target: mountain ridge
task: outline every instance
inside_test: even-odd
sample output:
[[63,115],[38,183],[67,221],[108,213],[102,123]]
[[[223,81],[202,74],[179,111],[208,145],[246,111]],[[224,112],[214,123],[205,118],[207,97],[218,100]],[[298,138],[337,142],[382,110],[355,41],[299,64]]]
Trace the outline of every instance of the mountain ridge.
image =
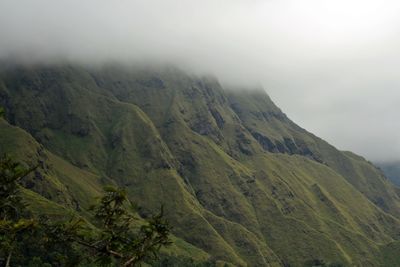
[[[400,227],[400,203],[399,192],[372,164],[353,154],[339,151],[326,142],[293,123],[262,90],[236,91],[223,88],[216,79],[192,76],[176,69],[151,71],[117,66],[90,68],[71,66],[25,66],[2,69],[0,73],[0,104],[6,108],[7,119],[13,126],[1,127],[1,138],[12,136],[5,128],[17,127],[29,133],[49,156],[42,161],[67,166],[55,176],[59,180],[64,172],[69,177],[59,182],[62,188],[68,185],[75,194],[62,189],[59,197],[53,196],[55,189],[41,181],[34,181],[30,189],[59,204],[68,206],[78,211],[86,208],[88,199],[84,197],[88,191],[95,195],[104,183],[113,183],[126,187],[130,197],[141,206],[140,215],[145,216],[164,202],[169,219],[175,226],[175,235],[210,255],[211,259],[224,261],[239,266],[302,266],[307,261],[318,260],[352,266],[382,266],[381,248],[399,239]],[[11,150],[6,144],[0,143],[1,150]],[[21,137],[18,142],[27,143]]]

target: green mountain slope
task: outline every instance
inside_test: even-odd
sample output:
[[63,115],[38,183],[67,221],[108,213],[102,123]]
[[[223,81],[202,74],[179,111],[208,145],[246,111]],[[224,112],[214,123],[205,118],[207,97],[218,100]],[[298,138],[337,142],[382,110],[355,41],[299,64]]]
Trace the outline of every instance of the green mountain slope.
[[[314,259],[340,263],[346,266],[384,266],[383,251],[393,256],[393,243],[400,238],[400,201],[397,189],[371,164],[362,158],[349,152],[342,152],[293,123],[261,90],[235,91],[224,88],[214,79],[194,77],[175,69],[149,70],[117,66],[106,66],[102,68],[87,68],[66,65],[60,66],[4,67],[0,73],[0,104],[5,106],[9,124],[3,120],[0,132],[0,150],[9,150],[29,164],[33,161],[44,162],[39,171],[42,178],[27,182],[27,187],[50,201],[82,212],[91,198],[97,195],[102,184],[113,183],[127,187],[130,197],[140,205],[140,215],[145,216],[165,204],[167,216],[174,226],[174,234],[212,259],[230,263],[237,266],[301,266]],[[11,144],[21,144],[21,149],[17,148]]]
[[[66,161],[48,151],[33,139],[34,138],[20,128],[12,126],[2,119],[0,119],[0,151],[20,160],[30,167],[39,166],[34,173],[25,178],[22,182],[25,187],[23,191],[25,201],[34,213],[43,214],[54,217],[71,218],[69,217],[78,215],[91,219],[86,212],[89,207],[102,192],[102,185],[113,183],[111,180],[107,181],[101,180],[99,176],[87,171],[84,171],[72,165]],[[195,262],[209,261],[210,255],[201,250],[178,238],[172,236],[174,244],[167,249],[163,254],[172,255],[178,255],[181,257],[191,257]]]

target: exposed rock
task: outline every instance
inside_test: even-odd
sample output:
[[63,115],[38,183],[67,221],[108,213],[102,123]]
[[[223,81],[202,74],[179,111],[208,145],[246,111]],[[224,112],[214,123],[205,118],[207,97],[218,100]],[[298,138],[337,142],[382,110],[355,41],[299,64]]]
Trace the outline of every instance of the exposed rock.
[[210,111],[215,120],[216,123],[219,128],[222,129],[225,122],[223,118],[219,112],[218,111],[214,109],[210,109]]
[[160,79],[156,77],[153,77],[147,80],[137,80],[137,84],[138,83],[146,87],[154,88],[159,89],[164,89],[165,87],[165,86],[164,82]]

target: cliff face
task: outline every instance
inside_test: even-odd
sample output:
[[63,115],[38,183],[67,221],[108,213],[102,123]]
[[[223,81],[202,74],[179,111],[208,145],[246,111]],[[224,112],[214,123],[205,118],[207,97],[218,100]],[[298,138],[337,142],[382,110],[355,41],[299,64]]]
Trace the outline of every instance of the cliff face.
[[219,260],[240,266],[301,266],[312,259],[358,266],[381,266],[381,247],[398,239],[400,231],[400,201],[398,192],[374,166],[357,155],[342,152],[293,123],[271,100],[263,90],[234,91],[224,88],[214,79],[194,77],[172,68],[154,71],[114,66],[93,69],[74,66],[3,67],[0,73],[0,104],[6,108],[8,122],[2,120],[0,130],[0,150],[10,152],[28,163],[39,161],[43,165],[26,184],[28,189],[47,201],[82,212],[87,207],[90,198],[97,195],[102,185],[112,183],[127,187],[130,197],[139,204],[141,215],[145,216],[164,204],[175,235],[212,260]]

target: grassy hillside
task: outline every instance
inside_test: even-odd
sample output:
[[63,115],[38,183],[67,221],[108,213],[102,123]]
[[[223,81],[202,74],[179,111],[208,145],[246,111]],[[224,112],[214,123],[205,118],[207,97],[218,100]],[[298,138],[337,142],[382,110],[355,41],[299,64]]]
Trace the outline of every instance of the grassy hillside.
[[168,218],[174,226],[173,231],[182,245],[176,255],[185,255],[243,266],[303,266],[308,262],[320,260],[329,263],[339,263],[345,266],[389,266],[382,256],[383,252],[393,254],[397,246],[387,247],[398,242],[400,230],[400,201],[397,189],[371,164],[357,155],[342,152],[290,121],[262,90],[234,91],[224,88],[214,79],[193,77],[173,68],[152,71],[118,66],[107,66],[95,69],[72,66],[39,66],[29,67],[13,66],[0,71],[0,104],[6,107],[7,121],[0,121],[0,150],[8,151],[29,164],[42,163],[39,173],[26,182],[26,187],[56,205],[82,212],[104,183],[113,183],[127,187],[130,198],[139,204],[141,216],[146,216],[164,204]]
[[[25,187],[23,190],[23,197],[30,210],[38,214],[59,218],[65,218],[69,219],[73,216],[82,216],[90,219],[87,211],[90,205],[94,203],[102,192],[102,186],[114,182],[110,180],[101,180],[100,177],[88,171],[84,171],[72,165],[66,161],[48,151],[23,130],[9,124],[4,120],[0,118],[0,152],[5,153],[18,160],[25,163],[28,167],[38,166],[34,173],[25,178],[22,182]],[[172,236],[174,244],[163,251],[161,255],[166,255],[192,258],[194,262],[209,262],[210,255],[179,238]]]

